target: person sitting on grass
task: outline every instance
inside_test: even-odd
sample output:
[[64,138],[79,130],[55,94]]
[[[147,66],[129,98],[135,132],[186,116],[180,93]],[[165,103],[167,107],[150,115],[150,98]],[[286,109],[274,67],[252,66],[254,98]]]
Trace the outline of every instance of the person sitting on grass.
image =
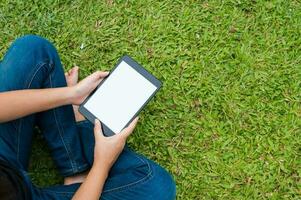
[[[11,200],[43,199],[48,200],[92,200],[96,199],[117,200],[166,200],[175,199],[176,189],[174,181],[167,171],[154,162],[134,152],[127,147],[126,142],[127,137],[132,133],[137,123],[137,118],[127,127],[119,133],[111,137],[106,137],[102,134],[100,121],[96,120],[95,126],[84,118],[78,111],[78,107],[84,100],[109,73],[98,71],[78,82],[79,67],[75,67],[65,74],[55,47],[46,39],[33,35],[27,35],[15,40],[0,63],[0,104],[1,108],[0,115],[0,199]],[[36,126],[40,129],[51,152],[52,157],[60,173],[64,178],[64,184],[41,188],[34,185],[28,174],[28,168],[34,129]]]

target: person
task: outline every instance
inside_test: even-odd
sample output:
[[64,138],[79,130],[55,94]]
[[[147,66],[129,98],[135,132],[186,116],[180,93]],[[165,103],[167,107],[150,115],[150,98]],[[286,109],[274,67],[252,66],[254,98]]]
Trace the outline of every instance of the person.
[[[121,132],[111,137],[103,136],[100,122],[96,119],[95,126],[84,118],[78,111],[78,105],[93,91],[103,78],[107,76],[108,72],[97,71],[79,82],[78,77],[79,67],[74,67],[65,74],[58,54],[54,46],[47,40],[39,36],[27,35],[17,39],[11,46],[0,63],[0,199],[14,200],[39,199],[65,200],[70,199],[77,200],[112,199],[133,200],[148,199],[163,200],[175,199],[176,187],[171,175],[164,169],[154,162],[132,151],[126,144],[126,139],[133,131],[137,123],[137,118]],[[60,173],[64,178],[64,184],[46,187],[38,187],[32,183],[28,174],[28,169],[33,133],[36,126],[40,129],[50,149],[52,157]]]

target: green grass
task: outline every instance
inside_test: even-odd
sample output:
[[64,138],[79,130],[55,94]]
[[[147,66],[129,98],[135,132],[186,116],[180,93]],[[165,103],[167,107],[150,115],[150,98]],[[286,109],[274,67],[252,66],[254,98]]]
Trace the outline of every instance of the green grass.
[[[141,119],[139,125],[130,141],[130,146],[159,163],[170,171],[176,180],[178,199],[301,199],[301,23],[301,4],[299,0],[248,1],[244,0],[213,1],[174,0],[156,1],[152,0],[128,1],[59,1],[13,1],[5,0],[0,2],[0,55],[4,54],[10,44],[16,37],[29,33],[41,35],[54,42],[60,54],[65,68],[69,69],[74,64],[81,66],[83,77],[98,69],[109,70],[124,53],[129,54],[165,83],[162,89],[141,115]],[[31,174],[33,181],[39,185],[48,185],[60,182],[50,157],[44,147],[42,139],[38,137],[35,141]]]

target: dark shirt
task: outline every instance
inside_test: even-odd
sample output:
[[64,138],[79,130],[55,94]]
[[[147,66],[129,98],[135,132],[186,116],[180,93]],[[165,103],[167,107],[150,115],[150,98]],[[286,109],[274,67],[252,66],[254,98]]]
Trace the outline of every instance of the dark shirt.
[[0,161],[0,199],[7,200],[28,200],[30,199],[29,192],[24,181],[24,179],[20,171],[11,166],[7,163],[1,160]]

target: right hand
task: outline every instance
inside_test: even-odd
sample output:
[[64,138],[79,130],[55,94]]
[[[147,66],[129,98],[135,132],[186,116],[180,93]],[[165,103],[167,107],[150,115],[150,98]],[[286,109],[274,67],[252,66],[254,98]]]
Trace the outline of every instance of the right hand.
[[99,84],[109,73],[109,72],[108,72],[99,71],[95,72],[81,81],[75,85],[70,87],[72,96],[71,101],[72,104],[77,105],[81,104],[85,99]]
[[126,141],[128,137],[133,131],[138,121],[138,117],[136,117],[129,125],[129,126],[125,128],[119,133],[115,135],[110,137],[106,137],[103,135],[100,121],[96,119],[95,121],[94,132],[95,138],[94,157],[94,161],[93,165],[97,165],[100,166],[109,172],[110,169],[117,159],[119,155],[122,151],[125,145]]

